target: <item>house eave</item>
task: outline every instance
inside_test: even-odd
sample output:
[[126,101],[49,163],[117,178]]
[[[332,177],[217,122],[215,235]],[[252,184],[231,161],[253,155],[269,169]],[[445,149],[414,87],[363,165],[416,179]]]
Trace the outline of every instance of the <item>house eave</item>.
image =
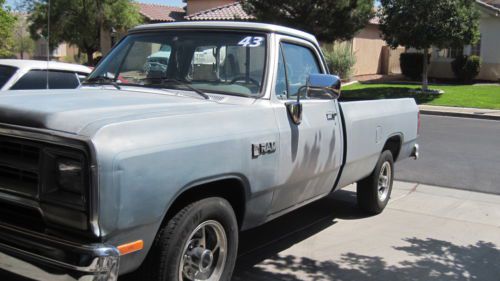
[[500,8],[494,6],[483,2],[479,0],[476,0],[476,4],[478,4],[481,8],[489,14],[493,16],[498,17],[500,16]]

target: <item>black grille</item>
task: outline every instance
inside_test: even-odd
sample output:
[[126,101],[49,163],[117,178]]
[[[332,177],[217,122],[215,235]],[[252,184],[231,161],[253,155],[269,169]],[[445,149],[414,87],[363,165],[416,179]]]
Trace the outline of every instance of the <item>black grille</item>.
[[13,225],[25,228],[36,231],[41,232],[43,231],[45,227],[43,219],[40,212],[33,208],[32,208],[11,204],[0,199],[0,221]]
[[40,148],[32,144],[26,144],[19,140],[3,139],[0,139],[0,190],[11,193],[32,198],[37,197],[40,176],[39,174]]

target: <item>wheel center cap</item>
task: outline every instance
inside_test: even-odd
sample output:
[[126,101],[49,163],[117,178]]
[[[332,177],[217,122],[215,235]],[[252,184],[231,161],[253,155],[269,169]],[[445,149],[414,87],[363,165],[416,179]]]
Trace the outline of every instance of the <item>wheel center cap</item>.
[[213,255],[211,251],[209,250],[204,250],[201,255],[198,267],[199,267],[200,272],[204,273],[208,271],[209,271],[212,266],[213,260]]
[[211,268],[213,264],[214,257],[212,251],[205,249],[201,247],[197,247],[192,250],[190,254],[193,266],[201,273],[207,273]]

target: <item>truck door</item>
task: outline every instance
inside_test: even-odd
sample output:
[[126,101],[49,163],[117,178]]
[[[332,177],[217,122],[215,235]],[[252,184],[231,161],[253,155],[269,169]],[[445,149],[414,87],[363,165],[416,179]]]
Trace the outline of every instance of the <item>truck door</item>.
[[[274,90],[276,97],[275,112],[279,127],[280,138],[279,145],[279,167],[277,171],[278,186],[273,197],[273,206],[271,214],[279,212],[299,204],[319,197],[331,191],[337,177],[342,162],[342,139],[340,127],[340,119],[337,100],[328,99],[312,99],[302,95],[301,87],[305,86],[309,74],[326,73],[326,69],[321,60],[317,49],[309,42],[283,37],[279,47],[278,67]],[[297,125],[290,119],[285,104],[292,100],[296,100],[301,91],[301,102],[303,106],[303,118],[301,124]]]

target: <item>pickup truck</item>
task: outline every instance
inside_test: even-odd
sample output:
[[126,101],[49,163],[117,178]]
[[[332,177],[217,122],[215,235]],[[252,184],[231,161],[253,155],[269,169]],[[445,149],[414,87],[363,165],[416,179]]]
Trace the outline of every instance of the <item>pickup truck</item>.
[[[330,75],[315,36],[297,30],[268,24],[236,22],[189,22],[138,26],[131,30],[98,66],[80,89],[72,90],[5,92],[0,99],[0,268],[13,274],[40,280],[115,280],[121,275],[133,272],[139,280],[183,281],[188,280],[230,280],[236,262],[239,233],[267,222],[356,182],[359,206],[369,214],[377,214],[383,211],[390,197],[394,176],[394,161],[418,156],[419,113],[414,99],[402,99],[340,103],[341,83],[337,76]],[[164,49],[171,50],[163,66],[148,67],[150,56]]]

